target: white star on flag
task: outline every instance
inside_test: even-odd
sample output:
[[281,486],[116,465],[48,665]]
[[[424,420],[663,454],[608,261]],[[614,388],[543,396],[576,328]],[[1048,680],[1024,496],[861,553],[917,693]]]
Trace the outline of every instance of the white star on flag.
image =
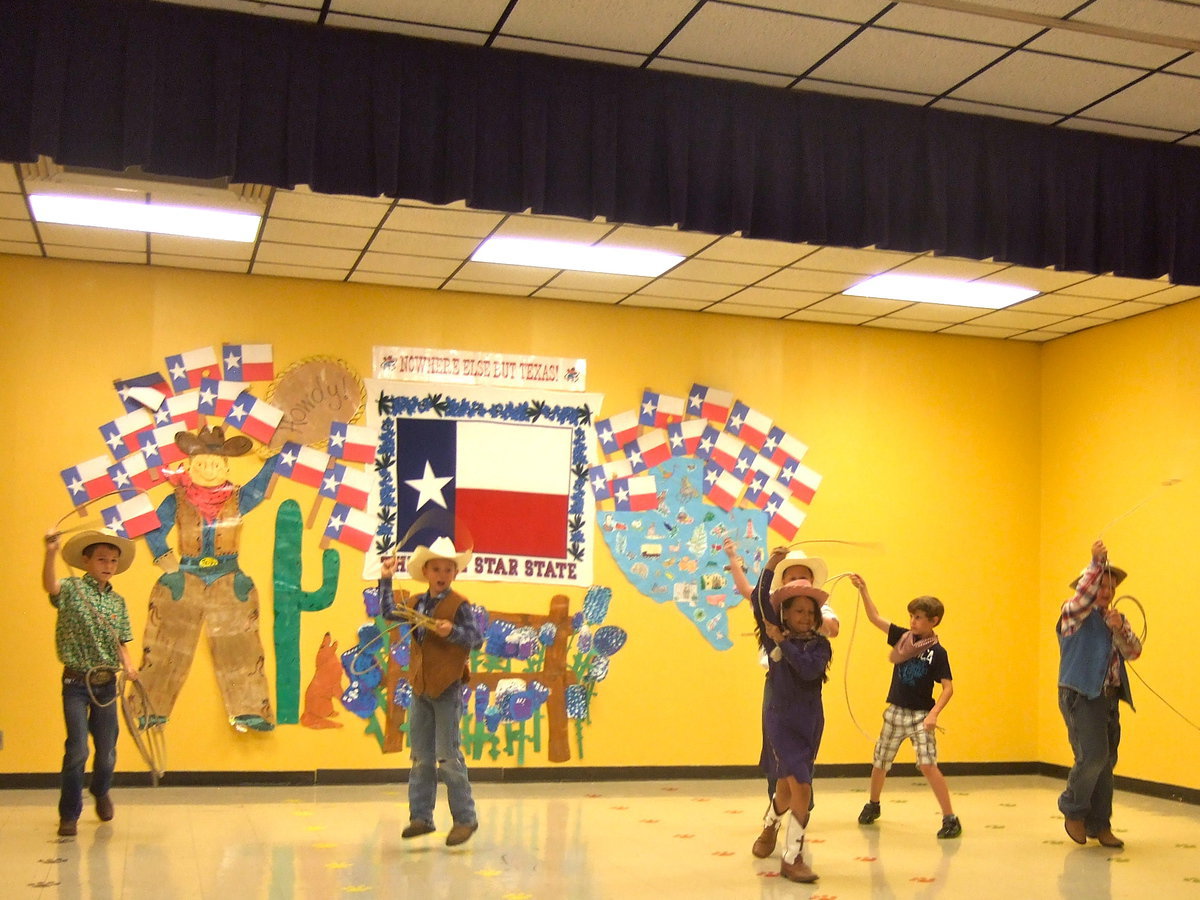
[[416,509],[421,509],[426,503],[434,502],[443,508],[447,508],[442,489],[452,480],[452,476],[438,477],[434,474],[431,464],[426,460],[424,474],[420,479],[405,480],[405,484],[417,491],[419,495],[416,504]]

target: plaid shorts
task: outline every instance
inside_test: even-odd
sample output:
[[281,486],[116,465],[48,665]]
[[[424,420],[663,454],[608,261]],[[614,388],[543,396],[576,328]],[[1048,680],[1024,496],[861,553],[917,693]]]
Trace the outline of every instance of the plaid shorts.
[[873,765],[885,771],[890,770],[899,749],[904,740],[910,739],[914,747],[918,765],[937,765],[937,750],[935,732],[926,730],[921,724],[928,714],[928,710],[910,709],[889,704],[883,713],[884,725],[874,749]]

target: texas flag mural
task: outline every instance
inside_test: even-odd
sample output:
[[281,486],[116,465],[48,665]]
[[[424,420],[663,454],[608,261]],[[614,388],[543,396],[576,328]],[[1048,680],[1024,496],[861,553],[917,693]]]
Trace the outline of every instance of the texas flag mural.
[[643,393],[639,416],[639,425],[651,428],[661,428],[683,421],[687,401],[683,398],[659,393],[647,389]]
[[727,419],[734,400],[733,394],[696,383],[695,382],[689,392],[687,410],[688,416],[694,418],[704,418],[722,425]]
[[347,461],[369,464],[374,463],[378,438],[378,430],[374,428],[340,422],[331,422],[328,445],[329,456]]
[[315,488],[320,488],[330,460],[329,454],[311,447],[294,442],[287,442],[281,448],[276,465],[275,474]]
[[337,541],[365,553],[371,549],[378,525],[377,517],[346,505],[339,504],[334,507],[323,534],[322,547],[330,540]]
[[245,390],[237,399],[225,418],[225,422],[264,444],[269,444],[285,412]]
[[113,457],[118,460],[139,449],[138,435],[153,428],[155,424],[154,416],[145,408],[139,408],[122,416],[100,427],[100,432]]
[[60,475],[70,494],[73,505],[78,505],[106,494],[115,491],[117,487],[108,471],[111,461],[108,456],[102,455],[84,461],[61,471]]
[[222,361],[224,365],[224,380],[249,382],[254,381],[271,381],[274,377],[273,344],[223,344]]
[[[566,552],[568,497],[570,489],[571,435],[566,429],[500,421],[396,418],[396,454],[397,534],[402,538],[417,526],[400,552],[409,551],[452,529],[459,544],[470,544],[476,553],[563,558]],[[431,525],[422,528],[421,516]]]
[[153,372],[128,379],[114,381],[114,386],[126,411],[131,412],[141,409],[157,410],[165,398],[174,392],[162,374],[157,372]]
[[229,413],[237,399],[248,388],[245,382],[206,378],[201,380],[197,405],[197,410],[200,414],[216,416],[223,419]]
[[220,377],[220,369],[212,346],[193,349],[164,358],[173,391],[177,392],[199,387],[203,378],[214,379]]
[[101,514],[106,527],[111,528],[117,535],[128,538],[136,538],[162,526],[155,508],[147,494],[139,494],[134,497],[103,510]]

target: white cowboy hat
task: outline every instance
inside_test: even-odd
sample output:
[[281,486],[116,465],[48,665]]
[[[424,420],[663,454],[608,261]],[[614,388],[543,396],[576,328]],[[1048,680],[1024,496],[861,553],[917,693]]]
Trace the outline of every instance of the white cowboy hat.
[[82,552],[89,546],[96,544],[109,544],[117,547],[120,552],[116,575],[126,571],[132,564],[136,550],[135,544],[127,538],[119,536],[109,528],[100,530],[88,530],[80,532],[69,539],[62,549],[62,555],[67,564],[77,569],[86,569],[87,564]]
[[813,575],[812,583],[819,588],[828,578],[828,567],[823,559],[815,557],[808,557],[802,550],[791,550],[775,568],[771,588],[772,592],[776,591],[784,584],[783,577],[786,570],[794,566],[802,566],[810,569]]
[[472,559],[472,554],[470,550],[458,552],[450,538],[443,536],[437,538],[428,546],[418,546],[411,555],[407,565],[407,570],[410,577],[417,581],[427,582],[424,572],[424,567],[427,562],[437,559],[446,559],[454,562],[461,573]]

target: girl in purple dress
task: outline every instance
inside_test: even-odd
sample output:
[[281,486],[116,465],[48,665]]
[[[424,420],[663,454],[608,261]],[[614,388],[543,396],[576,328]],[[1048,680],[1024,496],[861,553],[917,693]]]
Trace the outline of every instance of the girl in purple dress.
[[787,825],[780,874],[795,882],[811,883],[819,878],[803,859],[804,833],[808,823],[813,768],[824,726],[821,690],[833,652],[829,640],[819,633],[822,624],[821,607],[829,596],[806,580],[791,581],[770,592],[775,568],[786,556],[786,549],[774,549],[750,598],[760,644],[769,657],[766,694],[763,710],[763,745],[760,763],[767,775],[778,779],[776,794],[767,812],[768,826],[773,826],[784,817]]

